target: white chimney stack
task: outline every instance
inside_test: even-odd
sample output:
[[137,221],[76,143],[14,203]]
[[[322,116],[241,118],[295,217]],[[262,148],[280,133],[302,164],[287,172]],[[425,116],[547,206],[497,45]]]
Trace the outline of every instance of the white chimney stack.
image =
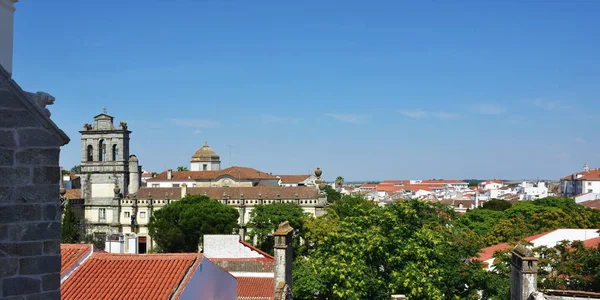
[[168,169],[167,172],[167,179],[170,180],[172,179],[172,171],[173,173],[172,169]]
[[18,0],[0,0],[0,64],[8,73],[12,74],[13,60],[13,52],[14,12],[15,10],[14,3],[18,2]]

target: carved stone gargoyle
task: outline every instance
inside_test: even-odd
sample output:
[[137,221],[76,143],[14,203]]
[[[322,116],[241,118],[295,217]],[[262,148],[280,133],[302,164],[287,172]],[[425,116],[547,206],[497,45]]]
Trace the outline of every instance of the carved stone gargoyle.
[[51,113],[50,112],[46,107],[46,106],[51,105],[53,105],[55,101],[55,97],[54,97],[47,93],[45,92],[39,91],[35,93],[25,92],[29,97],[32,102],[40,108],[40,109],[46,116],[50,117]]

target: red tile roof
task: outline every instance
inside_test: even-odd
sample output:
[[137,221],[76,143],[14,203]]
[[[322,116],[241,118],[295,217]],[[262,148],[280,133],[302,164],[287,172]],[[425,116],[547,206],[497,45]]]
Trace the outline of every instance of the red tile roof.
[[238,282],[237,295],[237,300],[269,300],[274,299],[274,278],[260,277],[237,277]]
[[588,200],[590,201],[581,202],[580,204],[586,207],[596,209],[600,209],[600,200]]
[[600,243],[600,237],[595,237],[597,238],[594,238],[587,240],[583,242],[585,247],[590,248],[597,248]]
[[93,253],[61,286],[61,299],[85,300],[94,299],[169,299],[185,279],[188,271],[195,270],[202,257],[195,253],[187,254],[160,254],[136,255],[101,253]]
[[[514,246],[513,245],[506,243],[503,243],[484,248],[479,252],[479,258],[475,258],[476,260],[485,261],[491,259],[496,251],[501,251],[510,249]],[[527,237],[524,240],[528,242],[531,242],[539,238],[551,233],[555,231],[556,230],[552,230],[552,231],[547,232]]]
[[561,180],[573,180],[573,175],[578,175],[582,175],[582,177],[578,178],[575,177],[575,180],[586,179],[598,179],[600,176],[600,168],[596,169],[592,169],[586,172],[578,172],[574,174],[569,175],[561,178]]
[[304,181],[310,177],[312,176],[310,175],[278,175],[279,179],[280,178],[282,183],[299,183]]
[[[242,193],[245,199],[258,199],[260,194],[262,198],[271,200],[280,198],[289,200],[298,199],[318,199],[318,191],[316,188],[307,186],[289,187],[256,186],[254,187],[217,187],[187,188],[187,195],[206,195],[212,199],[222,199],[224,194],[231,199],[240,199]],[[181,198],[181,188],[153,188],[143,187],[138,190],[136,194],[137,199],[148,199],[151,197],[155,199],[179,199]],[[134,198],[131,194],[128,198]]]
[[84,256],[92,253],[93,245],[89,244],[61,244],[61,275],[66,271],[70,269],[74,264],[81,260]]
[[234,166],[223,170],[207,171],[172,171],[172,179],[167,179],[168,171],[163,172],[152,178],[147,180],[148,182],[161,181],[170,181],[193,180],[216,180],[221,177],[227,176],[235,179],[252,180],[257,180],[261,179],[268,180],[277,180],[278,178],[272,175],[255,169],[244,167],[236,167]]
[[359,187],[362,188],[373,188],[373,189],[377,187],[379,185],[375,184],[363,184]]

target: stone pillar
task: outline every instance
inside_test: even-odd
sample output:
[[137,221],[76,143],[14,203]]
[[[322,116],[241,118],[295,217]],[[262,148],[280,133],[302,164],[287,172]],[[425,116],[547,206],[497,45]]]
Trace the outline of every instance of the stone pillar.
[[292,286],[292,267],[293,259],[292,246],[293,228],[290,226],[288,221],[287,221],[279,225],[278,229],[273,234],[275,239],[274,250],[275,261],[274,272],[275,295],[280,294],[286,284],[291,292]]
[[181,186],[181,198],[183,198],[187,196],[187,184],[185,183],[184,182]]
[[132,154],[129,158],[129,186],[128,190],[129,194],[136,194],[140,187],[140,178],[141,174],[139,172],[139,162],[136,156]]
[[243,242],[244,240],[245,242],[246,232],[246,219],[245,221],[246,208],[244,196],[243,192],[242,194],[241,192],[240,196],[239,215],[240,213],[239,226],[239,234]]
[[111,231],[114,233],[118,233],[122,232],[121,227],[121,222],[120,218],[121,214],[121,191],[118,185],[116,185],[114,189],[114,195],[111,206],[113,215],[112,218]]
[[532,251],[519,243],[512,251],[511,264],[511,300],[527,300],[531,294],[537,290],[537,272],[538,262]]

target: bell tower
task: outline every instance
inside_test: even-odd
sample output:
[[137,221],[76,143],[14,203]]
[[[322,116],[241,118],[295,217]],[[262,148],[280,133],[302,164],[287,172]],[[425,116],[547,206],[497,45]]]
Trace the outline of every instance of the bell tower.
[[120,220],[112,220],[119,215],[113,214],[113,201],[116,196],[114,192],[118,189],[124,193],[128,191],[130,172],[138,172],[138,170],[129,170],[130,163],[129,144],[131,131],[128,130],[126,122],[120,122],[119,127],[113,125],[114,117],[107,114],[106,107],[102,113],[94,117],[94,124],[85,124],[81,134],[82,157],[81,162],[81,183],[82,195],[85,200],[85,216],[90,229],[95,232],[105,232],[118,230],[118,228],[109,228],[108,224],[117,224]]

